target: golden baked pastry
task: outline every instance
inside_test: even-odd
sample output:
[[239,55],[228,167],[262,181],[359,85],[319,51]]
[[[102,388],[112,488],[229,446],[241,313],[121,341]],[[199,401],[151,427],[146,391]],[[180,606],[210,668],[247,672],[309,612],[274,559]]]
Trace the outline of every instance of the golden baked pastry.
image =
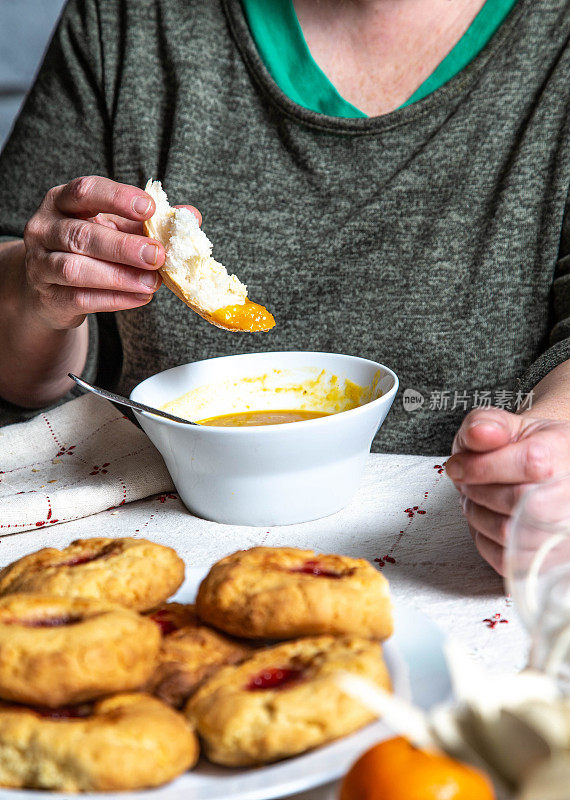
[[0,785],[6,787],[80,792],[99,791],[115,792],[160,786],[186,771],[196,763],[199,751],[198,742],[183,716],[156,699],[144,694],[121,694],[97,702],[92,707],[86,706],[49,713],[28,708],[0,704]]
[[194,606],[175,603],[167,603],[149,614],[149,618],[159,625],[163,635],[158,664],[146,687],[148,691],[173,706],[179,708],[203,681],[223,665],[236,663],[244,659],[251,652],[249,648],[213,630],[199,621]]
[[345,634],[384,639],[393,633],[392,611],[387,579],[367,561],[338,555],[317,554],[309,549],[256,547],[249,550],[239,551],[217,562],[199,587],[196,603],[198,613],[204,621],[232,635],[249,638],[289,639],[300,636],[325,634],[338,635]]
[[65,549],[45,548],[24,557],[0,570],[0,596],[25,592],[40,593],[55,596],[97,598],[140,611],[152,609],[164,601],[178,589],[184,578],[184,563],[173,549],[144,539],[126,538],[92,538],[74,541]]
[[361,676],[386,689],[390,689],[389,673],[384,663],[380,643],[348,637],[326,637],[322,636],[290,642],[260,651],[239,665],[223,667],[204,683],[189,700],[185,712],[201,738],[207,757],[215,763],[235,767],[262,764],[298,754],[355,731],[373,720],[374,716],[368,709],[342,691],[335,680],[338,672],[347,672]]
[[0,599],[0,698],[17,702],[52,707],[77,703],[115,692],[140,688],[149,678],[155,667],[160,644],[160,632],[153,622],[130,610],[92,599],[52,597],[43,595],[15,594]]

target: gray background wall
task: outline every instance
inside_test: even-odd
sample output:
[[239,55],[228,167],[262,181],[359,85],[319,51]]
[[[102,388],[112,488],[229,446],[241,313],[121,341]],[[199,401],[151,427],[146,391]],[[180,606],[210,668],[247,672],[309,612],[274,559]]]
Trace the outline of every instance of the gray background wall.
[[0,150],[7,137],[16,116],[38,68],[54,27],[66,0],[0,0]]

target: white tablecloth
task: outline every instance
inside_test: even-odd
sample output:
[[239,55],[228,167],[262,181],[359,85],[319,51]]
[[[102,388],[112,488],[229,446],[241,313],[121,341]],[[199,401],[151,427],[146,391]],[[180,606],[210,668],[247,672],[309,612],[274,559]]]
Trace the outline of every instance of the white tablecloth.
[[[188,565],[206,567],[222,556],[238,549],[257,545],[310,547],[323,552],[336,552],[375,560],[390,581],[394,601],[415,605],[434,619],[444,632],[459,639],[475,658],[493,670],[517,670],[524,666],[527,646],[526,636],[503,589],[502,581],[480,558],[474,548],[460,510],[457,492],[442,469],[443,459],[417,456],[370,455],[362,487],[350,505],[335,516],[309,523],[283,527],[259,528],[225,526],[195,518],[187,512],[176,495],[169,492],[73,521],[0,537],[0,564],[5,564],[42,546],[64,546],[74,538],[96,536],[140,536],[172,546],[184,557]],[[329,787],[299,796],[298,800],[330,800],[335,790]]]

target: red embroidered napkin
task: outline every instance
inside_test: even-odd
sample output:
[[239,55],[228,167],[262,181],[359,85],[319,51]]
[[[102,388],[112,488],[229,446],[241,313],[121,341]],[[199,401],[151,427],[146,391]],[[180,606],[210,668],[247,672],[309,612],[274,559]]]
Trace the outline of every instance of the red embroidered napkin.
[[80,518],[157,493],[172,490],[173,484],[161,456],[144,433],[125,417],[108,401],[89,395],[85,395],[29,421],[0,429],[0,535],[15,533]]

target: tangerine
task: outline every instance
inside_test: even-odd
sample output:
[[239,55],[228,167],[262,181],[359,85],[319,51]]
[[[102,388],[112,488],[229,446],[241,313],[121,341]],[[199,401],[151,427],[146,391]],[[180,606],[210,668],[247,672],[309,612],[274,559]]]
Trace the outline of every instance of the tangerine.
[[495,795],[490,781],[483,773],[444,754],[420,749],[403,737],[397,737],[379,743],[364,753],[353,765],[343,780],[339,800],[495,800]]

